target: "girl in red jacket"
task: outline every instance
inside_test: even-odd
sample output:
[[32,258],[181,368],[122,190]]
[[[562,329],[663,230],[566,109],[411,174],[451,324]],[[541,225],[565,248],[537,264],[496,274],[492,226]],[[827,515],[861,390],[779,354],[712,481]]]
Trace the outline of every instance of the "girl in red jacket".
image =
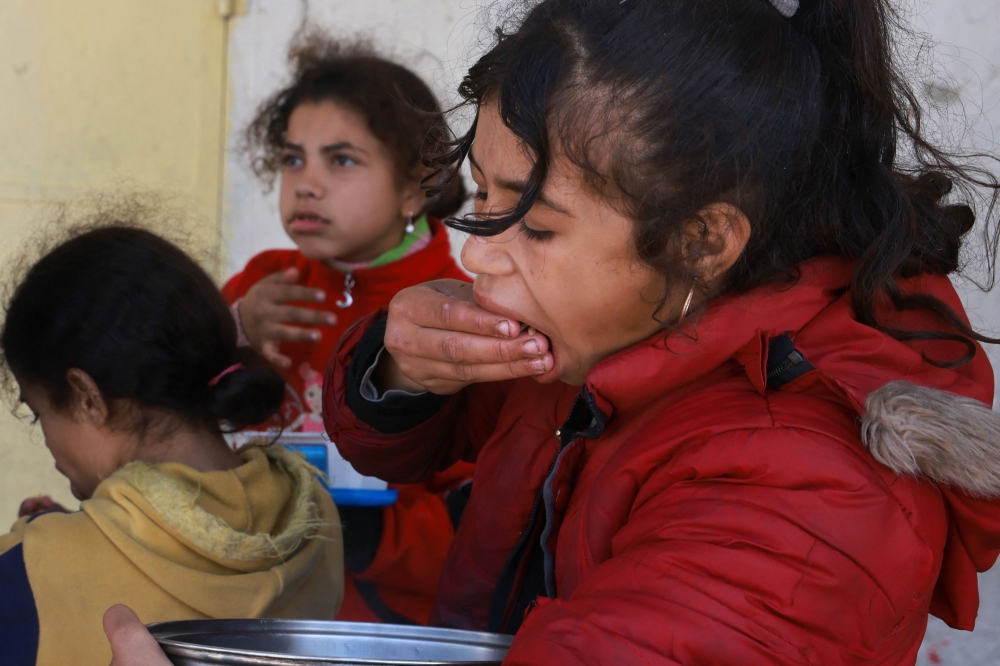
[[[474,489],[442,575],[435,621],[458,627],[516,633],[506,664],[914,664],[930,612],[957,628],[973,629],[978,602],[976,573],[992,567],[1000,547],[1000,419],[992,411],[992,369],[946,275],[958,269],[961,243],[977,219],[967,189],[975,181],[995,204],[998,180],[929,145],[921,132],[921,109],[895,62],[892,38],[900,29],[886,0],[544,0],[470,69],[460,91],[478,112],[475,124],[442,163],[452,171],[467,157],[477,186],[475,215],[454,225],[473,234],[462,254],[476,282],[437,281],[400,291],[384,316],[373,316],[346,335],[328,372],[323,406],[327,427],[345,457],[364,473],[414,483],[459,460],[476,461]],[[996,230],[990,206],[985,227]]]
[[[271,250],[258,255],[222,289],[246,340],[284,372],[287,393],[280,417],[272,425],[295,431],[321,432],[322,373],[338,339],[356,320],[385,305],[402,288],[435,278],[468,279],[451,257],[448,238],[439,218],[455,213],[465,199],[459,178],[430,198],[420,186],[430,172],[420,161],[422,151],[448,138],[448,128],[431,91],[414,73],[359,46],[344,46],[314,34],[292,50],[293,82],[266,101],[246,132],[255,170],[265,180],[280,176],[280,220],[298,250]],[[465,494],[457,488],[471,476],[471,465],[461,464],[414,484],[401,487],[398,503],[388,508],[340,507],[344,529],[347,590],[338,619],[364,621],[427,622],[442,565]],[[445,492],[454,491],[449,505]]]

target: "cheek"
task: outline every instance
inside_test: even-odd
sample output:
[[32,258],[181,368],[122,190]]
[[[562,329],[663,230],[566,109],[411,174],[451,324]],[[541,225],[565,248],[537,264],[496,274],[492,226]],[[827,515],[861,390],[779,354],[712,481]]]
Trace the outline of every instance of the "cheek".
[[327,205],[336,206],[331,212],[339,219],[346,215],[357,216],[367,214],[385,217],[384,211],[393,209],[399,199],[399,190],[391,172],[376,166],[363,166],[352,172],[346,171],[329,176],[325,186]]
[[78,449],[69,444],[75,440],[72,425],[63,423],[61,419],[56,422],[43,422],[42,429],[46,447],[48,448],[54,459],[58,469],[73,480],[86,468],[80,458]]
[[46,445],[53,457],[59,471],[67,477],[77,493],[83,492],[87,495],[105,478],[115,471],[117,466],[112,450],[101,441],[95,441],[90,431],[85,427],[69,419],[60,418],[41,425]]
[[651,278],[645,271],[625,265],[600,265],[588,266],[580,263],[558,271],[551,258],[546,273],[550,274],[549,279],[538,280],[538,298],[568,347],[577,352],[582,357],[600,356],[643,339],[657,330],[660,325],[653,319],[656,303],[650,295]]
[[279,211],[283,220],[287,219],[293,208],[295,203],[294,188],[295,188],[294,177],[283,173],[280,180],[279,195]]

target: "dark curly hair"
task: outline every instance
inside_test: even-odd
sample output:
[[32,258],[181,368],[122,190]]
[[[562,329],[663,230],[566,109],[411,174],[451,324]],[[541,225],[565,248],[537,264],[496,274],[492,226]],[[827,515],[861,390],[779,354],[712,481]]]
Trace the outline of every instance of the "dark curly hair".
[[281,160],[290,116],[300,104],[332,101],[357,112],[367,119],[369,129],[388,149],[393,157],[400,182],[417,177],[427,189],[429,198],[423,212],[438,218],[446,218],[458,212],[466,200],[466,192],[461,177],[452,177],[449,169],[427,178],[423,155],[439,152],[452,138],[445,118],[430,88],[413,72],[380,56],[365,42],[341,43],[311,28],[301,33],[293,42],[289,52],[289,59],[293,72],[292,82],[274,94],[263,103],[244,133],[243,148],[250,156],[251,168],[269,186],[281,169]]
[[[714,202],[730,203],[745,213],[752,226],[746,250],[725,277],[722,292],[744,292],[771,280],[795,280],[797,264],[824,254],[856,260],[850,291],[858,320],[902,339],[942,339],[962,342],[968,353],[944,366],[964,363],[975,354],[974,340],[990,342],[941,301],[928,295],[905,295],[895,280],[924,272],[946,274],[959,270],[961,241],[977,220],[970,202],[985,192],[985,229],[991,281],[997,248],[995,206],[1000,186],[995,176],[932,145],[921,132],[922,107],[897,66],[892,34],[906,29],[888,0],[804,0],[792,19],[785,18],[766,0],[546,0],[526,8],[512,29],[497,28],[497,44],[470,69],[459,88],[463,99],[476,106],[496,102],[503,122],[528,148],[535,161],[520,203],[507,212],[452,221],[452,226],[477,235],[496,235],[519,221],[538,199],[557,145],[583,172],[588,181],[635,221],[635,245],[639,258],[663,274],[668,299],[671,287],[687,288],[698,279],[698,258],[713,252],[707,226],[698,213]],[[898,309],[924,308],[942,322],[944,331],[901,331],[882,325],[876,313],[885,298]],[[476,125],[438,160],[451,171],[470,154]],[[692,223],[701,229],[690,242]]]
[[[72,393],[66,373],[76,367],[90,375],[108,403],[117,428],[143,432],[167,419],[217,431],[222,423],[235,430],[264,421],[278,410],[284,398],[284,380],[251,347],[238,348],[235,324],[227,306],[211,278],[177,246],[123,218],[104,219],[98,214],[98,221],[71,231],[70,237],[47,252],[14,287],[6,307],[0,339],[5,385],[10,392],[14,381],[40,385],[55,408],[65,408]],[[211,384],[222,371],[238,363],[243,366],[239,372],[230,372]],[[131,401],[127,413],[116,413],[117,401]]]

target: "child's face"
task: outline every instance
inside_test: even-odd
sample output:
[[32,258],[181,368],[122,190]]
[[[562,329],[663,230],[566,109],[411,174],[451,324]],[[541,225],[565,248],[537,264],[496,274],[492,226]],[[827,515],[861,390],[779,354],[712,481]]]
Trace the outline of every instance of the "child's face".
[[22,401],[31,409],[42,429],[46,445],[55,460],[55,468],[69,479],[72,493],[79,500],[89,499],[98,485],[130,459],[130,443],[127,438],[104,427],[96,426],[84,411],[71,407],[61,410],[52,405],[45,390],[36,384],[20,383]]
[[289,119],[284,153],[279,208],[285,230],[306,257],[323,260],[366,261],[394,248],[401,242],[406,219],[412,215],[418,215],[425,200],[417,181],[399,184],[393,158],[386,146],[369,131],[366,120],[362,115],[332,102],[302,104],[293,111]]
[[[550,339],[555,366],[540,381],[560,380],[580,386],[592,366],[613,353],[652,335],[662,326],[653,318],[663,289],[662,277],[634,257],[633,223],[585,186],[580,173],[564,158],[556,158],[550,170],[542,197],[522,220],[526,228],[516,225],[496,237],[469,237],[461,257],[466,268],[475,274],[474,297],[480,306],[532,326]],[[472,155],[472,175],[477,184],[476,212],[507,211],[519,200],[521,188],[532,166],[518,139],[503,125],[493,104],[481,108]],[[665,310],[672,311],[675,305],[669,301]]]

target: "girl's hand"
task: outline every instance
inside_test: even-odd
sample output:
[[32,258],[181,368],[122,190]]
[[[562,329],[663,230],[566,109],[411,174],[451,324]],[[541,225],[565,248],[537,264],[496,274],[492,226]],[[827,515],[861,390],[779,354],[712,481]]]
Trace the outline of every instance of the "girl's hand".
[[69,509],[56,502],[50,496],[44,495],[26,499],[20,506],[18,512],[18,518],[46,512],[56,511],[68,513]]
[[112,660],[109,666],[171,666],[171,663],[148,630],[130,608],[120,603],[109,608],[103,616],[103,627],[110,644],[112,652]]
[[437,280],[401,290],[390,303],[384,344],[388,353],[382,355],[375,376],[375,383],[380,390],[400,389],[415,392],[428,390],[437,394],[453,394],[469,384],[540,375],[552,369],[553,361],[546,336],[520,334],[520,323],[486,310],[474,303],[472,285],[458,280]]
[[316,326],[330,326],[336,323],[337,317],[332,313],[310,308],[285,305],[289,302],[324,302],[327,295],[321,290],[297,285],[299,271],[295,267],[269,275],[256,284],[247,292],[239,306],[239,315],[245,333],[250,342],[270,362],[282,369],[290,367],[292,359],[280,353],[280,342],[285,341],[298,341],[315,342],[321,340],[322,334],[318,329],[287,325],[291,323]]

